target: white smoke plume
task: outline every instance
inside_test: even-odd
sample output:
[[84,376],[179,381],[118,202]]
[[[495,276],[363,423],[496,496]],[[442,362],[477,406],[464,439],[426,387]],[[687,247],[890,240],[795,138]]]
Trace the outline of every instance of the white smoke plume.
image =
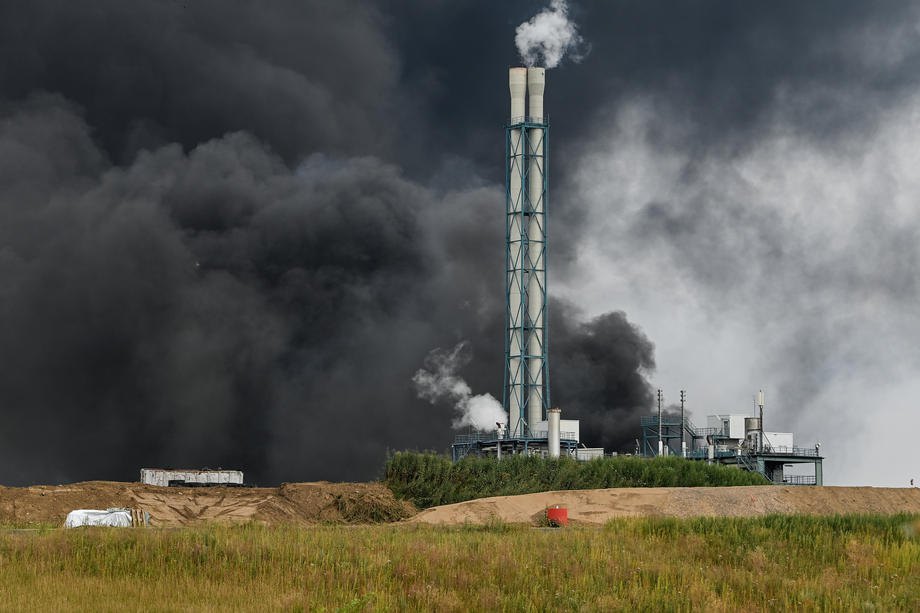
[[440,402],[452,402],[459,415],[452,424],[455,429],[469,426],[480,431],[494,430],[497,423],[507,423],[507,415],[498,401],[489,394],[473,395],[470,386],[456,372],[471,361],[472,355],[468,342],[464,341],[455,346],[450,352],[439,348],[431,351],[425,359],[424,368],[418,370],[413,377],[418,396],[434,404]]
[[579,48],[583,41],[577,30],[576,25],[568,18],[568,6],[566,0],[551,0],[550,6],[517,27],[515,41],[521,59],[530,67],[541,61],[545,68],[556,68],[567,53],[571,53],[572,60],[579,62],[582,57]]

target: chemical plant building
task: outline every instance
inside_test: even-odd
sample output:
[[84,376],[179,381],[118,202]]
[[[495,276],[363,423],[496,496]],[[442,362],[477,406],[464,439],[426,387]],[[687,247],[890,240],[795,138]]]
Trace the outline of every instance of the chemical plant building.
[[[689,419],[678,416],[646,416],[641,418],[642,440],[640,453],[645,456],[666,455],[682,456],[688,459],[735,466],[741,469],[759,473],[775,484],[798,485],[823,485],[823,458],[820,454],[820,443],[810,447],[797,447],[794,442],[794,433],[762,430],[762,417],[754,417],[741,414],[718,414],[708,416],[706,428],[697,428]],[[800,464],[813,465],[813,475],[786,475],[785,468]]]
[[[455,462],[469,455],[496,456],[522,454],[558,457],[563,453],[582,461],[604,456],[604,449],[585,447],[581,442],[579,420],[561,419],[561,411],[551,405],[547,352],[547,244],[549,126],[544,112],[545,68],[509,68],[510,119],[505,129],[506,225],[505,243],[506,303],[504,342],[505,348],[503,406],[508,415],[508,423],[496,423],[496,431],[458,434],[452,445],[452,456]],[[731,465],[761,474],[774,483],[822,485],[822,459],[817,445],[812,448],[795,447],[793,433],[763,431],[763,397],[759,396],[760,418],[741,415],[710,415],[705,428],[696,428],[688,419],[661,416],[659,391],[659,415],[641,418],[642,444],[636,443],[638,456],[679,455],[688,459]],[[814,464],[814,476],[786,476],[783,468],[800,463]]]

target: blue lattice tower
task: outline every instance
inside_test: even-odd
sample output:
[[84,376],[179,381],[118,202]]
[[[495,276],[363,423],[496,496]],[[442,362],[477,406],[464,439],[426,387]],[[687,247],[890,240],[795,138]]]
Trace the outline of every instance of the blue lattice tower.
[[[549,126],[543,115],[543,86],[546,74],[542,68],[512,68],[509,73],[512,103],[511,119],[506,128],[506,311],[504,406],[509,414],[509,432],[512,437],[529,437],[535,435],[531,427],[544,419],[550,403],[547,351],[547,302],[546,298],[547,262],[547,183]],[[524,94],[527,89],[530,95],[530,116],[524,115]]]

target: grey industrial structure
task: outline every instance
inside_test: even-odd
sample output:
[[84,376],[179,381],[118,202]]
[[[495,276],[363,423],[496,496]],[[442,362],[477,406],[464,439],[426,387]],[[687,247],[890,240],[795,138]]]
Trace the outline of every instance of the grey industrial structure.
[[140,470],[140,482],[146,484],[166,487],[171,486],[186,486],[190,487],[205,486],[244,486],[243,472],[237,470],[211,469],[173,469],[145,468]]
[[549,127],[544,111],[545,69],[541,67],[514,67],[509,69],[510,118],[505,128],[506,165],[505,254],[506,301],[503,406],[508,414],[508,423],[497,423],[494,431],[458,435],[451,448],[455,460],[470,455],[539,454],[557,457],[563,452],[583,457],[597,452],[579,451],[580,441],[578,421],[561,419],[558,409],[553,409],[550,400],[547,342],[547,244]]
[[[508,415],[507,423],[496,423],[496,430],[459,433],[451,447],[454,461],[470,455],[526,454],[559,457],[563,452],[582,461],[604,456],[604,449],[585,447],[581,442],[579,420],[562,420],[559,409],[550,404],[547,315],[548,195],[549,126],[544,111],[545,68],[509,68],[510,119],[505,128],[506,225],[505,248],[506,311],[503,405]],[[759,473],[775,483],[822,484],[822,459],[819,444],[812,448],[794,447],[792,433],[763,431],[763,394],[759,394],[760,418],[737,415],[712,415],[707,428],[697,428],[685,417],[662,416],[660,389],[658,415],[641,418],[642,443],[635,453],[646,456],[679,455],[688,459],[731,465]],[[783,467],[803,463],[814,464],[814,476],[786,476]]]
[[[640,421],[642,430],[641,448],[636,452],[644,456],[673,455],[695,460],[733,466],[762,475],[774,484],[801,485],[823,485],[823,457],[820,453],[820,443],[810,447],[795,446],[793,433],[765,431],[763,427],[763,392],[758,395],[759,417],[736,414],[719,414],[707,416],[707,427],[697,427],[684,415],[661,415],[643,416]],[[784,468],[802,464],[813,464],[813,475],[787,475]]]

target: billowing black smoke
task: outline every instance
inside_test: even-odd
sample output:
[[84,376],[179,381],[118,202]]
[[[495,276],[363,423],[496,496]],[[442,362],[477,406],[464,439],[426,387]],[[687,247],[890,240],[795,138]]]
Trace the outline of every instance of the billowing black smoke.
[[[460,162],[429,180],[406,176],[399,167],[404,157],[393,135],[402,118],[387,113],[399,105],[399,55],[385,38],[384,18],[363,2],[278,2],[266,7],[230,2],[106,2],[89,8],[49,0],[29,3],[0,2],[3,62],[0,132],[0,482],[15,484],[97,478],[131,479],[142,465],[234,466],[261,483],[310,479],[366,479],[376,475],[388,448],[445,448],[451,439],[451,407],[434,407],[416,397],[411,378],[431,349],[469,341],[476,358],[462,373],[477,393],[501,393],[503,293],[503,189]],[[555,398],[569,417],[582,417],[591,442],[619,445],[651,398],[643,375],[653,366],[651,344],[618,312],[581,325],[570,306],[554,308],[551,364]],[[560,221],[554,231],[561,235],[577,229]],[[502,88],[496,89],[496,107],[503,108]]]
[[550,361],[553,404],[563,407],[563,417],[575,416],[581,420],[581,434],[586,444],[600,446],[610,451],[634,451],[634,439],[639,431],[638,415],[647,411],[652,406],[654,395],[644,377],[654,369],[654,346],[635,325],[630,323],[623,312],[608,313],[581,324],[572,308],[564,304],[557,304],[550,314],[552,339]]
[[129,161],[138,150],[175,142],[187,147],[242,127],[289,160],[297,160],[307,151],[380,153],[388,151],[395,102],[399,58],[381,29],[382,18],[370,3],[355,0],[274,0],[270,3],[212,0],[95,0],[91,5],[55,0],[27,2],[0,1],[0,52],[6,59],[0,67],[0,89],[7,98],[22,98],[37,90],[57,92],[82,106],[96,138],[117,161]]

